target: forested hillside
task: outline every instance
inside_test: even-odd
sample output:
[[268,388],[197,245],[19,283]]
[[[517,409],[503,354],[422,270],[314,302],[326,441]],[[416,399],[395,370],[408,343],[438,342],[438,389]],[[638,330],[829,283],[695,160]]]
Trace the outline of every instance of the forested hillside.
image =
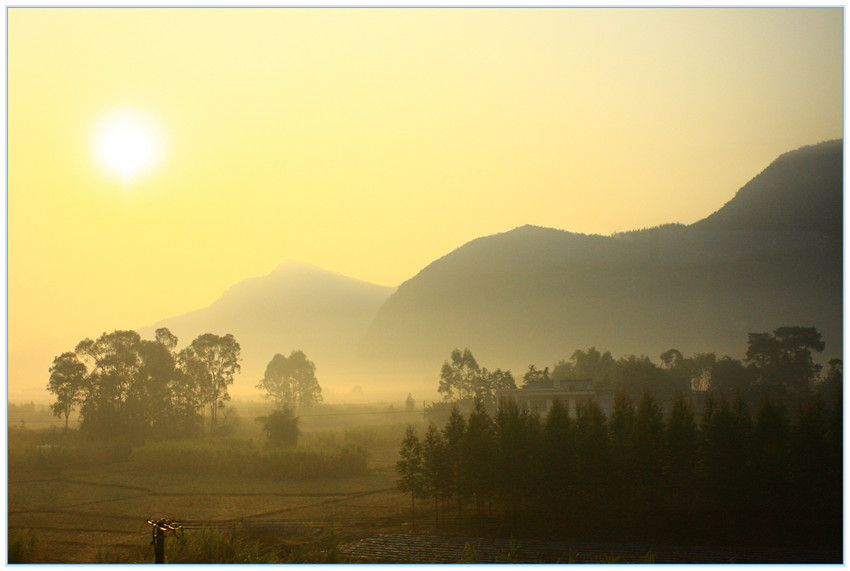
[[643,353],[655,356],[672,346],[686,352],[714,351],[740,357],[743,349],[739,341],[751,332],[766,332],[787,324],[818,327],[826,342],[825,358],[841,356],[842,336],[843,270],[839,236],[842,231],[842,141],[832,141],[785,154],[740,190],[728,204],[704,220],[689,226],[675,224],[610,236],[586,235],[530,226],[474,240],[434,262],[399,287],[379,311],[363,342],[363,354],[370,359],[431,366],[456,347],[470,347],[486,361],[496,361],[518,371],[529,364],[554,362],[576,347],[601,346],[619,354]]

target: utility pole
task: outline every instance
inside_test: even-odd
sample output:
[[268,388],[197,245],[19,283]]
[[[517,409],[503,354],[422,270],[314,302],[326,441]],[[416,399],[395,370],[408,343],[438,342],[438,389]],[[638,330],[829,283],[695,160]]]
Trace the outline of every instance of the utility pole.
[[154,545],[155,559],[156,564],[165,564],[165,535],[167,531],[175,532],[183,528],[175,524],[177,523],[167,519],[159,519],[157,520],[148,520],[146,523],[153,526],[152,535],[153,535],[152,544]]

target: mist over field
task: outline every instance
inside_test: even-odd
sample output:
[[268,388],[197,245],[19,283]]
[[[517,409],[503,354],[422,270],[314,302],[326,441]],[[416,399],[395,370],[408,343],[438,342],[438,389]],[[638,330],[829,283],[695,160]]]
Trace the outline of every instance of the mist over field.
[[561,230],[529,226],[468,242],[427,266],[396,288],[377,286],[303,263],[285,261],[270,274],[237,283],[207,308],[157,322],[138,331],[149,338],[156,327],[167,327],[184,343],[205,332],[232,333],[242,345],[242,370],[231,391],[244,399],[257,395],[253,388],[274,353],[304,350],[317,364],[329,402],[402,401],[409,391],[428,401],[437,398],[435,379],[440,365],[454,348],[470,347],[487,365],[522,372],[531,364],[550,367],[576,350],[594,346],[620,356],[645,354],[654,359],[671,347],[686,353],[714,353],[742,359],[748,333],[769,331],[788,323],[818,327],[828,344],[820,361],[842,356],[843,252],[842,248],[843,144],[839,139],[781,155],[715,211],[692,225],[670,224],[608,236],[577,234]]

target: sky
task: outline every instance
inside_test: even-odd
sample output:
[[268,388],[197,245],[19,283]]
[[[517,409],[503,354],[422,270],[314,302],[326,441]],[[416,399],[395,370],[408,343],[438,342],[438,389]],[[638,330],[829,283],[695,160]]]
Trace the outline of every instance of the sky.
[[[105,331],[136,328],[210,304],[230,286],[246,278],[267,274],[284,260],[299,260],[377,284],[398,286],[431,262],[470,240],[529,224],[602,235],[674,222],[690,224],[714,212],[779,155],[802,146],[843,136],[843,10],[839,8],[244,8],[17,8],[7,8],[7,292],[8,396],[11,401],[47,400],[48,370],[54,357]],[[103,164],[102,139],[115,129],[143,133],[126,141],[127,154],[148,157],[147,168],[119,173]]]

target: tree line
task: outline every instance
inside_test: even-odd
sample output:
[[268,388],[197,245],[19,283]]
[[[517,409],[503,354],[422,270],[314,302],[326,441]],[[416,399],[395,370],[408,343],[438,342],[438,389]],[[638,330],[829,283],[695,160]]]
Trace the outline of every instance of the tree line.
[[[579,407],[573,418],[558,399],[543,418],[507,399],[494,404],[495,392],[485,397],[473,390],[484,376],[469,350],[453,352],[441,369],[440,390],[452,412],[441,429],[432,421],[421,439],[410,426],[402,443],[396,468],[399,489],[415,500],[432,500],[436,527],[455,505],[458,514],[471,507],[478,517],[494,519],[512,532],[531,528],[583,533],[590,537],[643,534],[649,542],[665,534],[673,540],[734,540],[758,535],[762,541],[827,542],[833,547],[840,544],[842,485],[843,372],[841,359],[832,360],[825,375],[811,356],[825,347],[815,328],[781,327],[770,333],[750,334],[744,361],[707,353],[686,357],[675,348],[661,354],[659,366],[646,357],[627,356],[618,360],[592,347],[556,364],[552,371],[531,365],[523,378],[521,388],[551,387],[554,379],[591,379],[595,389],[613,391],[613,408],[607,416],[595,401]],[[444,390],[453,383],[466,383],[465,389]]]
[[[241,369],[241,347],[232,335],[201,334],[182,350],[177,350],[178,338],[166,328],[158,328],[153,340],[142,339],[136,331],[117,330],[94,339],[86,338],[79,342],[74,349],[57,356],[49,370],[48,390],[56,399],[51,408],[55,416],[64,417],[67,431],[71,412],[79,411],[81,433],[97,438],[123,438],[135,443],[150,438],[183,438],[216,432],[222,421],[221,414],[230,398],[228,389]],[[264,391],[264,396],[273,400],[278,410],[308,406],[321,401],[321,388],[315,376],[315,364],[300,351],[293,351],[288,360],[279,354],[273,358],[257,388]]]
[[[842,373],[842,360],[831,359],[824,374],[821,365],[814,362],[813,353],[822,352],[825,346],[820,333],[813,327],[779,327],[771,333],[749,333],[745,358],[741,360],[727,356],[719,357],[714,353],[696,353],[688,357],[675,348],[662,352],[658,365],[645,355],[626,355],[616,360],[609,351],[601,351],[595,347],[574,351],[569,359],[559,361],[551,368],[538,369],[533,363],[524,374],[518,388],[547,388],[560,381],[575,379],[592,380],[594,390],[609,390],[627,395],[635,402],[647,391],[666,405],[678,394],[711,392],[732,399],[739,394],[754,409],[766,396],[792,409],[815,391],[823,391],[833,377]],[[479,366],[470,349],[455,349],[442,366],[438,390],[446,404],[436,405],[435,409],[450,407],[451,403],[459,403],[468,409],[474,399],[480,399],[491,410],[496,404],[496,394],[499,389],[513,389],[518,387],[510,370],[497,369],[492,372]],[[827,391],[826,398],[831,398],[833,394]]]
[[407,429],[396,466],[399,490],[410,495],[413,509],[417,500],[432,500],[435,526],[451,512],[472,509],[476,516],[498,521],[511,532],[529,531],[572,532],[609,539],[618,534],[644,534],[649,541],[665,535],[672,540],[714,540],[756,533],[781,543],[780,539],[832,541],[832,546],[840,545],[842,482],[842,414],[839,399],[830,409],[816,396],[792,415],[784,406],[766,398],[753,414],[743,399],[710,398],[700,419],[684,394],[675,399],[666,418],[656,400],[646,392],[636,404],[626,395],[618,392],[610,418],[593,402],[579,407],[574,419],[557,399],[544,418],[508,400],[502,400],[492,415],[479,399],[465,418],[456,406],[442,430],[432,423],[421,439],[412,426]]

